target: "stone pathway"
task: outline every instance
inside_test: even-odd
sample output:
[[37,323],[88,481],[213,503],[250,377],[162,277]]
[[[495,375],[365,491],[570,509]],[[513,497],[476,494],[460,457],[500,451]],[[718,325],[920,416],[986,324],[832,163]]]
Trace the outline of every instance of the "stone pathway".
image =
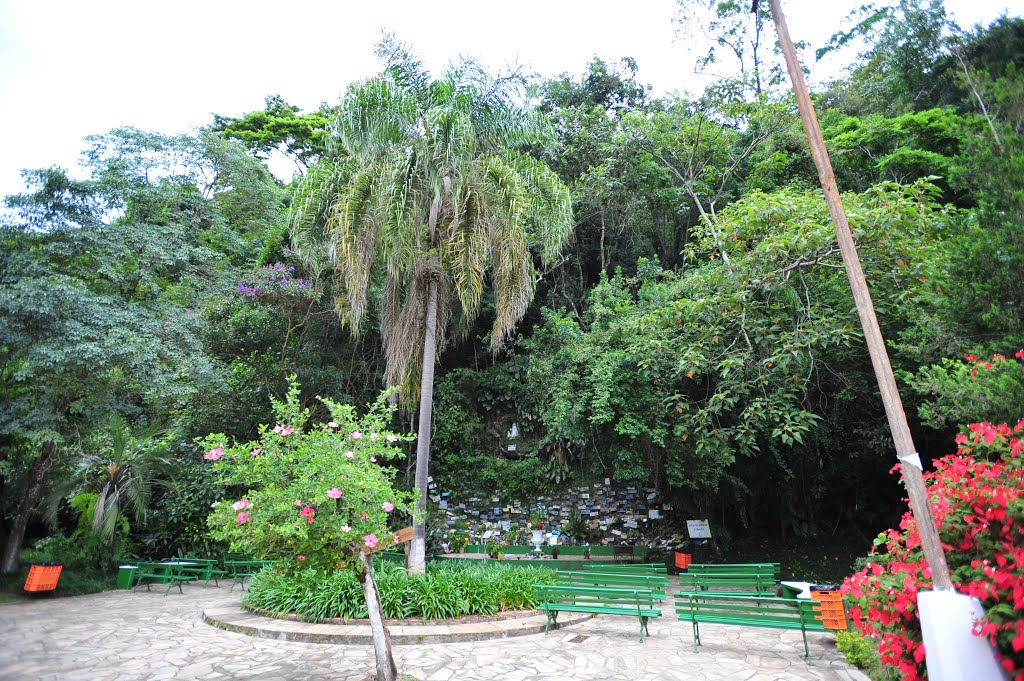
[[[367,645],[317,644],[251,636],[217,628],[202,621],[204,611],[228,612],[240,606],[241,592],[190,583],[184,595],[118,591],[71,598],[48,598],[0,606],[0,679],[16,681],[118,681],[246,679],[321,681],[364,681],[374,670],[373,650]],[[795,680],[866,681],[866,677],[845,663],[830,634],[808,633],[814,665],[807,665],[799,632],[703,625],[701,650],[694,654],[690,626],[667,615],[650,623],[650,637],[640,644],[635,619],[606,616],[588,619],[552,633],[457,643],[431,643],[394,646],[398,670],[424,681],[475,680],[544,681],[752,681]]]

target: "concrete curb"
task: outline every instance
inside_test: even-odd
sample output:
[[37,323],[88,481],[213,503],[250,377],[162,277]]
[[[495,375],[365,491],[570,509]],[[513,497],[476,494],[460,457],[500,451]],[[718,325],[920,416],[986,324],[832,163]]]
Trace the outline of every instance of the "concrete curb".
[[[250,636],[275,640],[323,644],[362,645],[373,644],[369,624],[335,624],[313,623],[259,616],[247,610],[236,608],[205,609],[202,613],[203,621],[215,627]],[[541,634],[545,631],[546,615],[540,615],[495,620],[484,622],[414,625],[388,625],[393,645],[469,642]],[[556,629],[582,622],[594,616],[586,613],[561,613]]]

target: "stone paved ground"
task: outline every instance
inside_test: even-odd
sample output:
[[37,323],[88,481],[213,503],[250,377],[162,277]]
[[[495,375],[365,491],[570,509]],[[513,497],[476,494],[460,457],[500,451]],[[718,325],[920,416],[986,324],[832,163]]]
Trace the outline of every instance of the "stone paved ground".
[[[370,646],[303,643],[257,638],[218,629],[202,622],[202,610],[240,605],[241,592],[193,584],[185,586],[185,595],[120,591],[69,598],[48,598],[0,606],[0,680],[120,681],[173,679],[220,680],[236,679],[364,681],[373,670],[373,654]],[[799,632],[703,625],[701,652],[693,653],[690,626],[671,618],[667,615],[649,625],[651,636],[640,644],[635,619],[601,616],[551,633],[478,642],[395,646],[398,669],[421,680],[596,681],[727,681],[813,680],[861,681],[867,678],[844,663],[831,634],[809,634],[814,665],[806,664]]]

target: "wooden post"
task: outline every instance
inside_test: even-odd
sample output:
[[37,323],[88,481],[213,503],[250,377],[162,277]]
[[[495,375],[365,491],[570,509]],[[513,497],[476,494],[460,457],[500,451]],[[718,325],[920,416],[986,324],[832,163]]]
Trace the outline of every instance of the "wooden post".
[[808,140],[835,229],[839,245],[897,452],[901,464],[912,513],[917,525],[926,561],[931,569],[934,588],[941,591],[953,590],[949,571],[924,484],[920,457],[915,448],[856,248],[842,204],[829,158],[779,0],[768,0],[778,35],[779,46],[784,54]]

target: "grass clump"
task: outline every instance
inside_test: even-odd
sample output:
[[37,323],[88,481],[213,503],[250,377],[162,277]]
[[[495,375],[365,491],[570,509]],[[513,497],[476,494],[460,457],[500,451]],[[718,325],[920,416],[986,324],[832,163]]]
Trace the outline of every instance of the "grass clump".
[[847,661],[860,669],[874,681],[898,681],[902,678],[900,672],[896,668],[882,663],[876,641],[853,630],[841,631],[835,631],[837,648],[844,654]]
[[[384,617],[390,619],[419,618],[424,619],[447,619],[473,615],[493,615],[500,611],[531,609],[537,606],[531,584],[555,584],[556,576],[553,570],[536,566],[474,564],[449,562],[428,564],[426,574],[410,575],[402,566],[380,560],[374,567],[377,584],[380,592]],[[360,619],[368,617],[360,586],[354,573],[346,569],[331,570],[305,569],[294,571],[266,570],[253,578],[244,598],[246,605],[276,614],[294,614],[315,621],[331,618]]]

